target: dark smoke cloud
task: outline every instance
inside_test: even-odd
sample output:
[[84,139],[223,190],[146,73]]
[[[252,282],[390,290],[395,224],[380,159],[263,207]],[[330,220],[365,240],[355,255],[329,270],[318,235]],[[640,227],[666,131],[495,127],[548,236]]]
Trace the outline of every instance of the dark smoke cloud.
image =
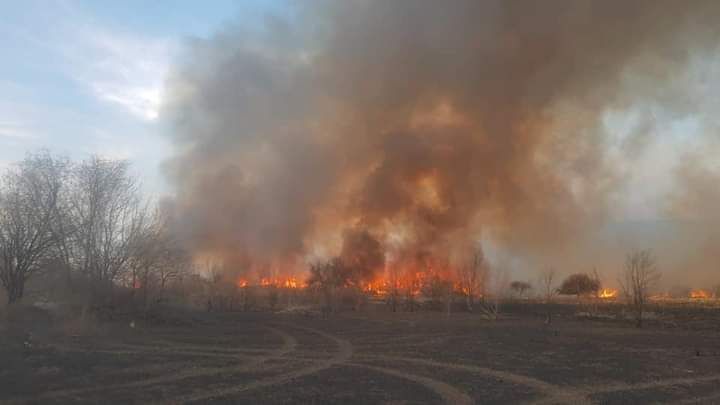
[[367,230],[361,229],[347,229],[343,235],[343,245],[340,253],[340,257],[347,268],[356,279],[365,280],[373,280],[378,271],[382,271],[385,263],[385,259],[384,250],[381,243],[370,234]]
[[[270,18],[262,32],[248,33],[232,27],[207,40],[191,40],[168,85],[164,115],[172,120],[176,155],[166,166],[177,191],[174,203],[182,230],[198,253],[213,253],[242,266],[272,263],[301,263],[309,256],[339,254],[343,248],[343,235],[355,235],[345,246],[370,246],[367,261],[375,254],[377,240],[389,257],[404,257],[408,252],[441,256],[484,237],[516,254],[541,261],[567,254],[568,244],[576,243],[605,222],[623,175],[607,156],[608,140],[602,121],[604,111],[656,96],[655,87],[674,78],[693,54],[712,46],[720,33],[720,1],[461,1],[411,0],[320,2],[296,11],[286,19]],[[627,93],[627,72],[641,73]]]

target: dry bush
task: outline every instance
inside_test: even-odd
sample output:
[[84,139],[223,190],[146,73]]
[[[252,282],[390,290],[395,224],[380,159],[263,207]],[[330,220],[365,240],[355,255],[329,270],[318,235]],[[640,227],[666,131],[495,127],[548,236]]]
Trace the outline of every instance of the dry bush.
[[559,288],[559,293],[566,295],[575,295],[578,297],[596,296],[600,288],[600,282],[596,277],[583,273],[575,273],[564,279]]

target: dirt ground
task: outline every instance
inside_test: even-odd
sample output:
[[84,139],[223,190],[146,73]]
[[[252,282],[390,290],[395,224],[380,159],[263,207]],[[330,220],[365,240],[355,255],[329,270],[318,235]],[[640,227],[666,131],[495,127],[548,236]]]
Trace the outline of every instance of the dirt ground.
[[293,403],[312,404],[335,403],[449,404],[496,403],[580,404],[585,403],[720,403],[720,333],[712,330],[698,331],[654,327],[638,330],[624,323],[559,319],[549,326],[539,317],[517,315],[492,322],[471,314],[409,313],[356,313],[335,315],[326,320],[315,317],[262,313],[239,313],[231,314],[200,314],[183,322],[164,326],[115,322],[81,334],[47,333],[38,336],[1,331],[0,403],[64,404],[69,403]]

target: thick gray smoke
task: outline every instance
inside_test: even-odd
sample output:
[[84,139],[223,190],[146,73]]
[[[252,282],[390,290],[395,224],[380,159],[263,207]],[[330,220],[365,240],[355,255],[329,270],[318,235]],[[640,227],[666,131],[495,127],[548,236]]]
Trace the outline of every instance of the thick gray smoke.
[[[175,156],[167,165],[176,193],[174,204],[181,228],[198,254],[214,254],[243,268],[299,265],[309,257],[341,254],[344,235],[365,235],[361,241],[377,250],[377,241],[390,261],[420,255],[447,257],[481,238],[534,264],[567,258],[569,250],[603,225],[621,187],[623,173],[609,156],[604,113],[656,95],[656,87],[672,81],[693,55],[707,51],[720,36],[720,1],[487,1],[326,1],[293,11],[292,18],[270,18],[259,33],[230,28],[209,39],[191,41],[168,83],[165,116],[172,118]],[[642,78],[628,84],[628,72]]]

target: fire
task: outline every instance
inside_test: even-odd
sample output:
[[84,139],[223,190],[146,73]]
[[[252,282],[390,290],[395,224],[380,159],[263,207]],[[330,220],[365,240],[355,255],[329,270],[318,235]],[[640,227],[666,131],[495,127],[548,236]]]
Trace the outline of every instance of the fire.
[[421,295],[434,281],[438,280],[449,283],[452,287],[453,292],[456,294],[469,295],[469,289],[453,279],[449,271],[440,271],[431,268],[426,271],[419,271],[411,267],[403,269],[387,269],[385,273],[372,281],[361,283],[361,290],[365,293],[379,297],[385,297],[391,294],[416,297]]
[[690,293],[690,298],[693,299],[708,299],[712,298],[712,293],[706,290],[700,289],[696,289],[698,290],[692,290]]
[[384,280],[380,280],[378,281],[366,283],[362,285],[362,290],[366,293],[377,296],[384,296],[387,294],[388,286],[388,282]]
[[283,286],[286,288],[296,289],[300,287],[301,285],[294,277],[290,277],[283,282]]
[[618,294],[618,292],[616,289],[604,288],[598,292],[598,297],[604,299],[609,299],[616,298]]
[[462,284],[458,282],[454,282],[453,284],[453,288],[456,294],[457,293],[465,296],[470,294],[470,290],[467,286],[463,286]]
[[[452,294],[460,296],[478,295],[481,293],[470,288],[458,279],[457,273],[453,267],[447,263],[437,263],[429,261],[414,263],[394,263],[375,273],[373,279],[361,281],[348,280],[346,287],[351,288],[356,288],[366,295],[382,299],[392,296],[400,296],[408,298],[420,297],[424,294],[446,294],[442,292],[447,288],[451,289]],[[269,275],[257,278],[245,275],[237,277],[234,282],[237,288],[272,288],[298,290],[304,289],[308,287],[307,281],[300,277],[292,276],[278,268]]]
[[272,278],[268,278],[262,277],[259,282],[258,285],[262,287],[271,287],[291,289],[297,289],[306,287],[305,283],[297,280],[297,278],[293,277],[282,278],[278,277]]

